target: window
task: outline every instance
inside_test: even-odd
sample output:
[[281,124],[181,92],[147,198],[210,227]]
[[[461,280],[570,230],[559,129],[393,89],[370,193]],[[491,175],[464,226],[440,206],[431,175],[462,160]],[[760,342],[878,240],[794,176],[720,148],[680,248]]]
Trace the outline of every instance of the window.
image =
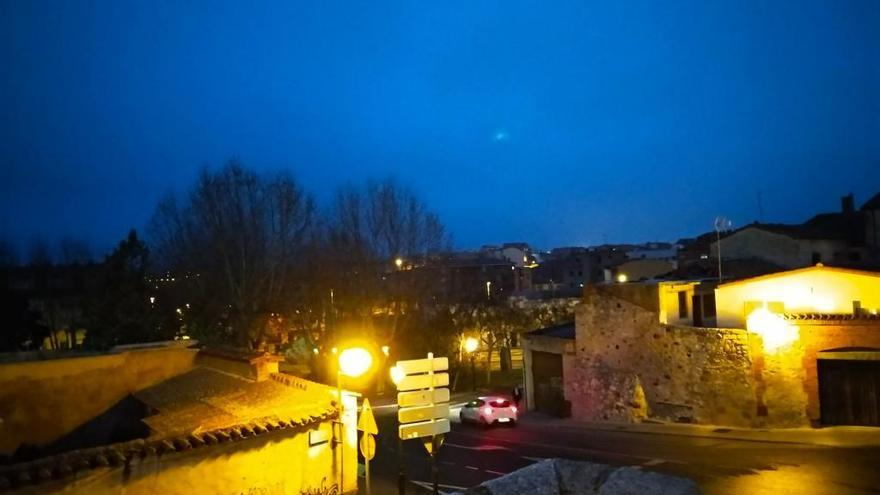
[[678,306],[679,318],[687,318],[689,313],[688,314],[687,297],[687,291],[678,291]]

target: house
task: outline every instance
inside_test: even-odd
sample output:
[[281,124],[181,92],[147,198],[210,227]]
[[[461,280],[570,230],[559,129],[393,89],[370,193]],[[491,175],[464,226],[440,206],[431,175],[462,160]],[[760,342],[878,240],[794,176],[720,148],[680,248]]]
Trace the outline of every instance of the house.
[[676,269],[676,265],[674,261],[659,259],[645,258],[647,259],[635,259],[622,263],[613,269],[606,270],[606,276],[605,278],[607,282],[620,281],[637,281],[654,279],[663,276],[668,275]]
[[45,360],[12,361],[0,365],[0,416],[4,419],[0,444],[0,488],[15,493],[131,493],[353,493],[357,490],[356,397],[344,393],[342,416],[335,388],[279,373],[277,356],[192,348],[177,344],[155,344],[117,349],[110,353]]
[[564,389],[566,370],[570,373],[574,358],[575,324],[572,322],[536,330],[522,334],[526,409],[564,417],[569,414],[565,389]]
[[588,285],[575,315],[574,355],[568,358],[561,386],[574,418],[589,421],[639,421],[647,419],[745,427],[791,427],[835,425],[880,426],[880,273],[828,267],[819,265],[717,285],[715,280],[694,280]]
[[879,262],[877,238],[877,222],[880,215],[880,194],[873,197],[857,211],[854,206],[854,198],[852,194],[841,197],[841,211],[832,213],[820,213],[801,224],[793,225],[786,224],[752,223],[710,242],[709,256],[717,260],[720,251],[721,261],[730,260],[757,259],[775,264],[786,269],[798,268],[822,262],[855,267],[874,266]]
[[729,328],[745,328],[748,316],[757,308],[766,308],[777,314],[824,314],[845,315],[876,314],[880,308],[880,273],[851,269],[831,267],[819,264],[808,267],[720,284],[715,290],[717,317],[717,326]]

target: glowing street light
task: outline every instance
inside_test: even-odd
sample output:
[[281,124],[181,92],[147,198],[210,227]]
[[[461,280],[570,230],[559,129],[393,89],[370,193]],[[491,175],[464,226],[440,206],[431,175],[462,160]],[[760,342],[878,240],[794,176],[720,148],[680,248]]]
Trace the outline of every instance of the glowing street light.
[[390,352],[390,347],[387,345],[383,345],[381,348],[382,353],[387,357],[389,356]]
[[466,352],[471,354],[477,350],[479,346],[479,342],[476,338],[472,337],[468,337],[465,341],[464,346]]
[[402,258],[398,257],[394,260],[395,266],[399,269],[402,267],[403,263],[404,260]]
[[397,366],[394,366],[389,369],[392,382],[396,385],[400,383],[406,376],[406,374],[403,369],[402,369]]
[[628,280],[628,278],[626,274],[622,273],[617,276],[617,281],[620,283],[626,283]]
[[[339,417],[338,421],[340,425],[339,431],[342,438],[342,424],[343,418],[347,416],[345,404],[342,393],[342,377],[345,376],[355,378],[359,377],[368,371],[371,367],[373,363],[373,358],[369,351],[361,347],[354,347],[346,348],[340,351],[336,347],[332,347],[332,352],[336,356],[338,351],[337,370],[337,395],[339,406]],[[341,465],[339,486],[344,486],[343,481],[343,476],[344,470]],[[357,399],[355,396],[354,401],[355,421],[357,418]],[[337,441],[342,442],[345,441],[341,438]]]
[[358,347],[344,349],[339,355],[339,369],[340,373],[346,376],[355,378],[360,376],[367,372],[372,365],[373,359],[372,355],[365,348]]

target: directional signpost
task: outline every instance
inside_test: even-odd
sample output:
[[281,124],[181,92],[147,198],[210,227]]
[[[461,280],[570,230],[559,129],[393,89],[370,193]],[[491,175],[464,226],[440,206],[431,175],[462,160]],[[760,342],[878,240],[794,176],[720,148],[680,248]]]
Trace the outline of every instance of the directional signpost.
[[370,469],[369,471],[370,460],[375,456],[376,446],[374,435],[378,434],[378,428],[368,399],[366,397],[363,403],[359,420],[358,419],[357,429],[363,432],[359,444],[361,453],[365,461],[365,480],[366,494],[370,495]]
[[[398,361],[392,372],[398,391],[398,403],[399,437],[400,441],[421,438],[432,459],[433,484],[434,494],[438,493],[438,487],[436,455],[443,440],[443,434],[450,432],[449,413],[449,392],[448,357],[435,358],[430,352],[426,359]],[[401,480],[399,488],[402,495],[404,489],[403,478],[403,467],[401,462],[400,472]]]

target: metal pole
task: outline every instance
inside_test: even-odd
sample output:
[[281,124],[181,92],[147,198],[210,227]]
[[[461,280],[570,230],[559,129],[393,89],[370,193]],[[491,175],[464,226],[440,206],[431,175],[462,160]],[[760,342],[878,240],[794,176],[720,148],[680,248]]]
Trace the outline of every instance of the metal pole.
[[339,482],[340,491],[344,493],[344,453],[345,435],[343,418],[344,420],[344,402],[342,396],[341,379],[341,375],[338,369],[338,362],[337,364],[336,382],[337,386],[337,396],[339,404],[338,431],[339,429],[339,451],[340,459],[339,463],[340,469]]
[[[370,468],[369,470],[370,461],[365,458],[365,479],[366,495],[371,495],[370,476]],[[364,435],[369,435],[369,433],[364,432]]]
[[398,479],[398,491],[399,495],[405,495],[405,489],[406,485],[404,460],[403,443],[402,439],[398,436],[398,462],[399,466]]
[[720,230],[716,230],[717,238],[717,245],[718,267],[718,274],[719,284],[722,280],[722,266],[721,249],[720,234]]
[[435,439],[437,437],[432,437],[432,452],[431,456],[432,464],[433,490],[433,495],[439,495],[438,480],[438,472],[437,457],[436,453],[437,447]]
[[472,387],[472,391],[476,392],[476,384],[475,363],[475,359],[474,352],[471,352],[470,359],[471,369]]

